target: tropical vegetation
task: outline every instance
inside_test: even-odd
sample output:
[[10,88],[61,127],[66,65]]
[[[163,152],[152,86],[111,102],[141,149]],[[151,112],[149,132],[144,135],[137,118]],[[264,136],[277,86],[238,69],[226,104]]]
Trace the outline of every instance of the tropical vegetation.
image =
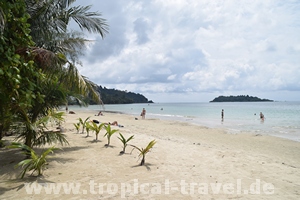
[[89,136],[90,129],[91,131],[93,127],[90,122],[87,122],[85,126],[85,127],[87,133],[86,137],[90,137]]
[[108,141],[106,145],[104,146],[110,146],[111,136],[119,130],[115,129],[112,129],[110,125],[110,124],[106,125],[105,124],[105,128],[106,132],[104,136],[105,137],[107,137],[107,141]]
[[[13,0],[9,1],[0,1],[0,120],[0,143],[3,144],[2,138],[7,133],[12,133],[19,142],[13,142],[10,148],[22,149],[27,158],[16,165],[16,167],[22,167],[21,179],[29,171],[35,172],[41,176],[47,162],[46,157],[57,149],[53,146],[39,154],[33,149],[42,145],[58,143],[62,145],[69,144],[66,135],[52,126],[60,127],[64,120],[64,112],[58,111],[62,105],[68,105],[70,99],[84,105],[91,100],[95,103],[102,103],[97,86],[79,73],[77,67],[81,64],[79,58],[89,40],[85,39],[83,33],[70,30],[70,22],[75,22],[81,30],[98,34],[103,38],[108,32],[108,25],[99,12],[90,12],[90,6],[72,6],[76,0]],[[97,141],[98,135],[103,127],[106,131],[104,137],[108,137],[106,146],[110,146],[111,136],[118,131],[103,123],[98,125],[94,122],[89,122],[89,117],[84,120],[79,117],[79,123],[74,124],[78,134],[80,127],[82,132],[87,131],[87,137],[90,130],[95,131]],[[145,164],[145,156],[157,141],[152,140],[145,149],[131,145],[140,151],[142,158],[141,165]],[[133,136],[126,139],[120,134],[124,153],[126,147]],[[133,95],[126,92],[125,97],[133,100]]]
[[[109,89],[105,87],[99,86],[98,86],[96,90],[101,94],[101,100],[102,100],[104,104],[121,104],[140,103],[153,103],[153,101],[152,100],[148,100],[144,95],[137,93],[122,90],[114,89]],[[97,103],[92,100],[90,100],[90,104],[94,104]]]
[[91,117],[87,117],[84,121],[82,118],[79,118],[79,122],[82,127],[82,132],[81,133],[83,134],[86,128],[86,126],[88,122],[88,121],[90,118]]
[[100,132],[105,125],[105,123],[102,123],[98,125],[94,122],[92,122],[91,129],[92,130],[94,131],[96,136],[95,141],[98,141],[98,136]]
[[132,151],[135,149],[136,149],[140,152],[139,157],[142,157],[141,163],[140,164],[141,166],[145,164],[145,157],[147,153],[151,150],[156,143],[156,142],[157,141],[154,140],[150,141],[148,145],[144,148],[140,148],[134,145],[130,145],[134,147]]
[[120,132],[119,135],[120,137],[117,138],[121,141],[123,145],[123,149],[120,153],[120,154],[124,154],[129,141],[133,139],[134,137],[134,135],[133,135],[126,139]]
[[76,130],[77,130],[77,134],[78,134],[81,126],[81,123],[79,122],[77,123],[75,123],[73,124]]
[[101,14],[97,12],[90,12],[90,6],[72,6],[75,0],[12,0],[12,1],[0,1],[0,118],[0,141],[5,133],[13,130],[19,140],[26,144],[29,148],[47,143],[56,142],[67,143],[65,135],[57,131],[47,131],[47,124],[50,119],[55,120],[59,125],[62,120],[62,115],[55,112],[62,105],[67,104],[67,99],[71,96],[83,102],[81,99],[88,97],[92,98],[95,102],[101,103],[100,95],[95,89],[95,85],[85,77],[79,74],[77,68],[80,64],[79,57],[88,40],[83,37],[82,33],[70,30],[70,22],[73,21],[83,30],[98,34],[103,37],[108,33],[108,26],[105,19],[101,18]]
[[28,159],[23,160],[16,165],[15,167],[22,167],[21,178],[23,178],[27,171],[32,171],[31,176],[36,170],[38,174],[38,176],[42,175],[46,164],[47,164],[47,160],[46,159],[48,155],[49,154],[55,152],[53,151],[59,149],[54,147],[54,146],[47,149],[40,154],[42,155],[39,155],[31,148],[26,145],[19,143],[13,142],[11,146],[8,147],[11,148],[18,148],[22,150],[23,154],[25,154],[27,158]]
[[237,96],[220,96],[215,98],[211,101],[209,102],[259,102],[263,101],[272,102],[273,100],[266,99],[262,99],[260,98],[247,95],[239,95]]

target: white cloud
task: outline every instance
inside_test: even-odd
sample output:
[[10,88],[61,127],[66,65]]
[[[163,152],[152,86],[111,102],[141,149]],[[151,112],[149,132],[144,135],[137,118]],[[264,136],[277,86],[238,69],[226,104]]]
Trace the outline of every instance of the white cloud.
[[300,96],[300,59],[300,39],[298,35],[300,31],[299,14],[300,2],[291,0],[283,1],[277,0],[255,1],[241,0],[215,1],[207,0],[188,0],[122,1],[118,0],[108,1],[77,0],[77,4],[86,5],[92,5],[92,10],[99,10],[107,20],[110,26],[110,32],[104,40],[94,35],[88,36],[97,40],[89,46],[86,54],[82,59],[84,67],[79,71],[96,83],[104,86],[146,94],[152,97],[159,93],[166,93],[166,95],[158,95],[154,101],[168,101],[167,94],[173,97],[177,94],[189,95],[197,101],[200,95],[205,93],[208,97],[219,94],[245,94],[248,90],[252,95],[261,94],[270,94],[274,99],[277,91],[280,100],[282,91],[290,95],[290,100],[299,100]]

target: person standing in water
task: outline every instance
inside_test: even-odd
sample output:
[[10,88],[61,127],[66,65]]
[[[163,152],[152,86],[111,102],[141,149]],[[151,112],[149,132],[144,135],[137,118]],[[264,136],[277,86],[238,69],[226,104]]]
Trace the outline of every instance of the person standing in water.
[[260,112],[260,117],[261,121],[264,121],[264,116],[262,112]]
[[144,107],[141,113],[142,119],[145,119],[146,111]]
[[221,118],[223,122],[224,119],[224,109],[222,109],[221,114]]

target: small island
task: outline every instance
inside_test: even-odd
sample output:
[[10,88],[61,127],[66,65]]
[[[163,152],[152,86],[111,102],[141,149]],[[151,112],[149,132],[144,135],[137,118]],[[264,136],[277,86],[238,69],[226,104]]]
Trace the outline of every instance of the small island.
[[260,98],[247,95],[239,95],[237,96],[221,96],[217,97],[211,101],[209,102],[273,102],[273,100],[266,99],[262,99]]

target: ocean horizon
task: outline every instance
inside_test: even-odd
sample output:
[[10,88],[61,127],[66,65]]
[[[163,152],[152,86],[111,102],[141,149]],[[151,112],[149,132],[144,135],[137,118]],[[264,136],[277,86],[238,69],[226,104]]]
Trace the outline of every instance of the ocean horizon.
[[[276,101],[272,102],[198,102],[167,103],[152,103],[130,104],[121,104],[93,105],[87,107],[69,106],[69,110],[94,110],[96,115],[99,111],[113,112],[117,112],[132,115],[139,118],[143,108],[147,110],[146,119],[155,118],[166,120],[172,120],[186,122],[212,128],[219,128],[223,129],[230,134],[237,134],[245,132],[262,135],[269,135],[288,139],[300,142],[300,102],[281,102]],[[264,114],[265,120],[263,121],[259,118],[260,111]],[[221,119],[221,112],[224,108],[224,120]]]

